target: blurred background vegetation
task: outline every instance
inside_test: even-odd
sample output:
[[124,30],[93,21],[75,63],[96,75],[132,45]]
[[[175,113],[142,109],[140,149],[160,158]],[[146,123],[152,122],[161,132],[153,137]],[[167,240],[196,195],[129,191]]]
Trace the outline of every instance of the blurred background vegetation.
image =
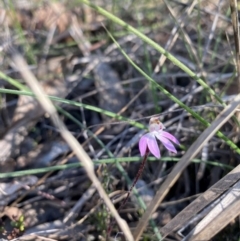
[[[131,198],[120,212],[131,228],[135,227],[146,207],[175,165],[206,127],[199,119],[212,123],[223,108],[224,103],[228,104],[239,92],[239,83],[236,78],[234,34],[229,1],[217,0],[204,1],[172,0],[157,1],[153,0],[95,0],[90,3],[101,7],[130,25],[169,52],[196,75],[194,78],[162,54],[155,47],[136,35],[126,26],[122,26],[80,1],[41,1],[11,0],[0,2],[0,103],[1,107],[0,118],[0,211],[0,240],[106,240],[106,232],[111,216],[74,154],[26,86],[10,54],[6,50],[9,45],[14,46],[27,62],[32,73],[36,76],[47,95],[51,95],[60,116],[70,131],[82,145],[95,164],[97,175],[109,196],[118,208],[125,192],[129,187],[137,172],[141,160],[138,148],[139,137],[146,131],[150,115],[158,115],[168,131],[177,137],[181,144],[177,154],[171,154],[160,145],[162,157],[160,161],[150,157],[142,175]],[[198,212],[187,213],[189,221],[179,224],[179,229],[168,231],[164,228],[168,223],[194,200],[224,177],[239,164],[239,151],[233,151],[226,142],[215,135],[204,147],[183,173],[154,214],[152,220],[142,236],[142,240],[196,240],[184,239],[212,208],[211,203],[219,201],[227,190],[219,190],[220,195]],[[211,236],[211,240],[240,240],[240,220],[234,216],[227,226],[219,229],[220,233]],[[239,147],[238,114],[236,119],[232,119],[221,128],[221,132]],[[174,100],[170,95],[181,101],[200,117],[194,117]],[[115,224],[110,239],[115,240],[122,239]],[[144,73],[154,80],[152,82],[132,65],[130,58]],[[205,82],[205,87],[197,81],[198,77]],[[217,96],[224,102],[220,104],[213,95]],[[119,43],[120,48],[113,42],[112,37]],[[240,179],[238,174],[233,185]],[[215,93],[209,91],[210,87]]]

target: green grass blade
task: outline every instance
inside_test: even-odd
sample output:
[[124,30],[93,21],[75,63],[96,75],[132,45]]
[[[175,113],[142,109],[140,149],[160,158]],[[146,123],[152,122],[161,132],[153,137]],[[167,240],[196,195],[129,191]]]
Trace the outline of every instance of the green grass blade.
[[[64,170],[72,168],[81,167],[81,163],[70,163],[72,164],[57,165],[49,167],[39,168],[26,170],[10,172],[6,173],[0,173],[0,178],[9,178],[21,176],[32,175],[54,171]],[[139,157],[126,157],[122,158],[111,158],[93,161],[95,165],[104,164],[112,164],[116,163],[116,160],[118,163],[127,162],[138,162],[142,159]],[[233,167],[229,165],[218,163],[220,162],[208,161],[203,161],[199,159],[193,159],[192,162],[195,163],[199,163],[203,162],[209,165],[216,166],[223,168],[225,168],[231,170],[233,169]],[[161,161],[168,162],[178,162],[180,158],[170,157],[163,157],[162,156]],[[148,161],[160,161],[154,157],[150,157],[149,156]]]
[[123,27],[130,32],[133,33],[158,51],[159,52],[167,57],[170,61],[181,69],[191,77],[194,79],[202,86],[212,95],[215,97],[218,102],[224,105],[225,105],[220,97],[216,94],[214,90],[209,87],[205,82],[205,81],[200,78],[192,71],[185,65],[171,54],[158,44],[154,41],[149,38],[138,30],[125,22],[119,18],[100,7],[94,4],[87,0],[78,0],[81,2],[85,4],[94,9],[102,15],[114,22]]
[[[70,105],[78,107],[82,107],[86,109],[94,111],[116,119],[121,121],[125,121],[134,126],[141,129],[146,129],[145,125],[142,124],[135,121],[114,113],[110,111],[105,110],[97,107],[86,104],[85,104],[78,102],[60,98],[55,96],[48,96],[51,100]],[[29,96],[36,97],[31,91],[27,90],[16,90],[6,89],[0,88],[0,93],[10,94],[19,95],[24,95]]]
[[[150,82],[155,83],[155,84],[163,93],[180,106],[188,112],[194,117],[207,127],[211,125],[210,123],[209,123],[197,113],[183,103],[174,96],[163,87],[159,84],[142,70],[142,69],[135,64],[125,52],[118,43],[108,31],[108,33],[109,35],[122,53],[132,66],[138,71]],[[216,133],[218,137],[225,141],[226,145],[227,144],[234,150],[239,154],[240,154],[240,150],[236,144],[234,143],[223,134],[222,132],[218,131]]]

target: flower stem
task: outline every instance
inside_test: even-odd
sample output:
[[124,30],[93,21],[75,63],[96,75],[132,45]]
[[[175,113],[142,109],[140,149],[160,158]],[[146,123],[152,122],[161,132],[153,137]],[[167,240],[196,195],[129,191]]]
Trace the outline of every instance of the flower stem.
[[129,190],[127,196],[122,203],[118,209],[118,213],[126,203],[128,201],[130,194],[132,191],[132,190],[135,186],[143,171],[145,166],[146,162],[149,152],[148,150],[145,155],[137,173],[137,175],[136,175],[132,185]]
[[[118,209],[118,211],[119,213],[124,206],[128,200],[132,191],[141,175],[144,169],[147,159],[149,152],[148,147],[144,156],[141,164],[138,170],[137,175],[136,175],[132,185],[129,190],[126,197],[121,204]],[[116,222],[112,222],[109,226],[107,232],[107,238],[108,240],[108,236],[109,238],[113,227],[115,223]]]

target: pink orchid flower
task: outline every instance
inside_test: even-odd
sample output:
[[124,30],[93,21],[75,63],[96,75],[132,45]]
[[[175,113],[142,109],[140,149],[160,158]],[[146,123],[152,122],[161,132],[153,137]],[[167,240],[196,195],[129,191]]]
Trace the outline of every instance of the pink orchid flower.
[[141,156],[147,155],[148,151],[149,151],[157,158],[161,158],[159,146],[156,139],[157,139],[162,142],[162,143],[165,147],[165,148],[174,153],[178,153],[172,142],[178,145],[181,145],[178,141],[174,136],[167,132],[163,131],[163,129],[165,129],[164,125],[161,123],[157,117],[152,117],[149,122],[149,132],[141,137],[139,143],[139,148]]

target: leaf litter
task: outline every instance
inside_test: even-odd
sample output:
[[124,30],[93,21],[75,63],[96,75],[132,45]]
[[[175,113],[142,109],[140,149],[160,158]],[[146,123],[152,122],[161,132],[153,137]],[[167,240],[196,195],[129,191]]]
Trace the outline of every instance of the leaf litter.
[[[140,121],[146,125],[151,117],[158,116],[170,132],[176,135],[183,147],[178,149],[178,154],[170,154],[161,147],[162,156],[180,157],[204,128],[187,113],[174,104],[161,93],[155,90],[133,68],[110,41],[101,24],[112,30],[122,47],[135,62],[145,71],[150,71],[156,67],[159,56],[153,49],[117,26],[113,26],[103,17],[83,5],[74,6],[66,3],[46,3],[42,1],[34,2],[26,5],[0,6],[2,28],[1,49],[5,47],[7,31],[14,44],[31,63],[30,67],[39,80],[47,94],[85,103],[125,116],[135,121]],[[0,238],[11,240],[45,239],[50,240],[104,240],[110,215],[81,168],[76,168],[31,176],[2,179],[0,183],[0,207],[2,212],[0,226],[3,231]],[[31,97],[7,95],[2,95],[1,100],[5,100],[5,106],[2,110],[0,121],[1,125],[0,156],[1,173],[76,162],[74,156],[35,99]],[[137,144],[144,131],[130,126],[128,122],[113,120],[103,113],[99,114],[77,107],[55,103],[81,122],[82,126],[62,114],[62,118],[69,129],[93,159],[108,158],[110,152],[116,157],[139,156]],[[196,164],[191,164],[184,173],[153,217],[158,226],[164,227],[168,222],[190,203],[192,196],[199,195],[223,177],[227,170],[217,166],[212,173],[211,168]],[[197,111],[209,121],[222,110],[222,106],[207,98],[203,90],[167,60],[164,65],[166,70],[154,73],[154,79],[177,97],[184,100],[193,110]],[[157,10],[167,14],[165,7],[161,3],[154,11],[150,3],[145,6],[138,5],[136,12],[119,12],[122,18],[137,27],[141,20],[142,31],[164,46],[174,24],[171,18],[158,17]],[[210,44],[202,69],[209,83],[220,92],[226,87],[227,91],[222,98],[227,100],[236,94],[234,86],[230,84],[227,89],[228,80],[234,75],[232,65],[226,62],[231,56],[225,50],[230,48],[224,37],[220,44],[222,52],[212,53],[214,43]],[[136,186],[145,191],[139,195],[147,195],[150,200],[175,163],[158,162],[148,163]],[[109,196],[116,191],[128,190],[129,184],[114,164],[106,166],[102,165],[95,168]],[[239,157],[215,136],[208,144],[207,153],[209,160],[220,161],[233,166],[239,164]],[[201,5],[202,11],[201,29],[199,33],[192,23],[185,29],[192,40],[193,47],[197,48],[197,33],[202,41],[205,39],[214,16],[205,5]],[[139,218],[139,207],[134,194],[122,209],[121,214],[131,227]],[[3,53],[0,58],[3,72],[20,81],[20,75],[12,64],[11,59]],[[184,61],[189,58],[180,35],[170,51]],[[123,163],[123,167],[133,181],[140,163]],[[221,18],[217,24],[216,42],[223,28],[231,33],[227,19]],[[222,128],[223,132],[230,136],[234,124],[230,121]],[[1,81],[1,88],[14,89],[8,82]],[[177,13],[181,15],[181,4],[176,2],[174,6]],[[193,61],[189,59],[187,63],[196,69],[201,68]],[[188,17],[194,24],[198,21],[193,12]],[[227,228],[225,233],[235,229],[237,221]],[[154,22],[159,24],[152,29],[148,26]],[[178,233],[174,230],[171,234],[177,238]],[[212,3],[210,7],[217,11],[216,5]],[[213,70],[211,58],[215,54]],[[137,11],[144,16],[140,21]],[[161,108],[161,112],[156,113],[157,106]],[[157,102],[154,102],[154,95],[158,95]],[[91,138],[94,132],[98,139]],[[223,65],[229,66],[222,72]],[[30,53],[34,53],[32,63]],[[221,14],[225,14],[223,5]],[[114,226],[114,233],[119,232]],[[151,12],[155,16],[153,22]],[[100,145],[98,138],[104,146]]]

